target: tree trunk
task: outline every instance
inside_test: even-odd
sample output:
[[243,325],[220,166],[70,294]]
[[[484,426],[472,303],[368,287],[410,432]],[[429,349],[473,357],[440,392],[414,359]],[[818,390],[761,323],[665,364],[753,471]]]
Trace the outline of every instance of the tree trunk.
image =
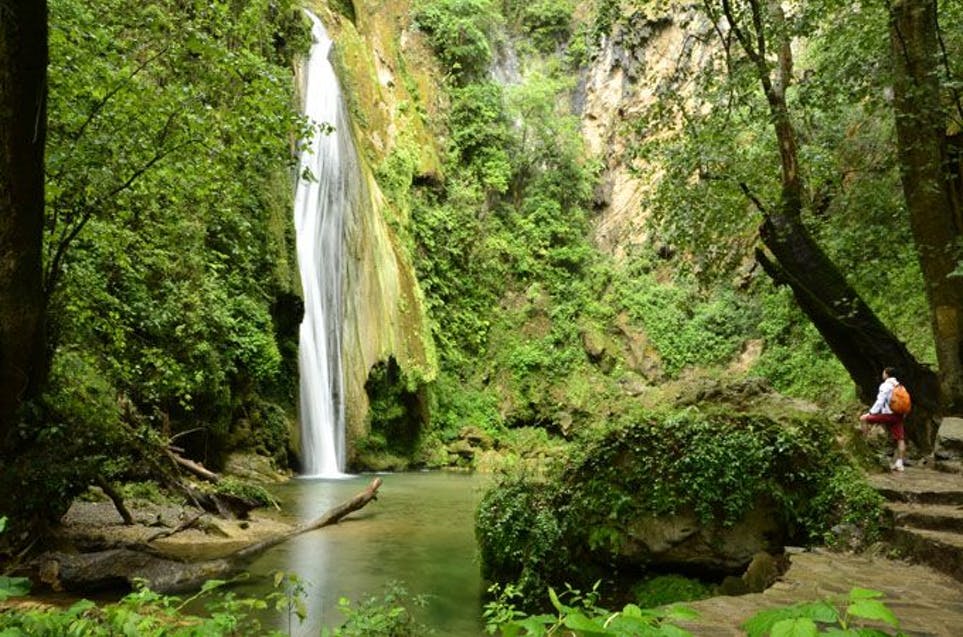
[[909,438],[922,450],[929,451],[935,439],[935,417],[939,411],[939,387],[935,373],[917,362],[904,345],[882,323],[811,236],[802,221],[803,199],[803,179],[798,157],[797,136],[784,94],[791,81],[792,61],[788,35],[783,35],[774,48],[778,63],[774,67],[767,56],[768,41],[762,29],[767,20],[778,27],[777,33],[787,34],[781,5],[775,1],[749,0],[751,22],[739,23],[730,0],[722,0],[722,8],[734,36],[756,69],[756,74],[767,100],[780,155],[781,175],[781,197],[774,210],[767,209],[746,190],[765,218],[759,230],[761,240],[772,255],[772,259],[761,249],[756,252],[758,262],[776,283],[789,285],[799,305],[855,382],[860,399],[870,403],[876,395],[882,369],[888,365],[900,368],[900,379],[913,395],[915,407],[908,431]]
[[46,132],[47,9],[45,0],[4,0],[0,5],[0,459],[13,451],[16,441],[17,412],[23,401],[38,393],[46,369],[43,330],[44,305],[41,249],[44,212],[44,148]]
[[903,190],[931,314],[931,324],[939,366],[943,407],[957,413],[963,410],[963,277],[952,275],[960,260],[961,214],[959,198],[959,169],[951,166],[951,151],[947,134],[947,115],[943,109],[939,72],[940,52],[938,38],[937,3],[932,0],[894,0],[890,5],[890,30],[894,75],[894,106],[898,148]]

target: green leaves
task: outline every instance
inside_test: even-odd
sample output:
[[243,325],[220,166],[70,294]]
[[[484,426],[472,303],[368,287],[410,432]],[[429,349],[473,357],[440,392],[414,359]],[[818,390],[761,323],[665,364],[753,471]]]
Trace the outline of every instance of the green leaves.
[[804,603],[758,612],[743,624],[748,637],[814,637],[818,635],[849,636],[886,636],[891,634],[876,628],[857,624],[862,620],[884,623],[898,629],[899,621],[882,600],[883,593],[877,591],[856,587],[850,591],[845,611],[841,612],[837,601],[831,599],[818,602]]
[[819,632],[818,628],[815,622],[811,619],[803,617],[804,618],[785,619],[781,620],[774,624],[769,634],[772,637],[816,637]]
[[[503,594],[497,601],[486,604],[487,630],[490,634],[497,632],[504,637],[519,635],[534,636],[561,634],[583,637],[691,637],[691,633],[671,623],[694,619],[699,616],[693,610],[678,606],[649,610],[630,604],[623,607],[622,611],[612,612],[597,605],[597,594],[598,582],[586,595],[569,587],[561,597],[552,588],[548,589],[549,598],[558,615],[525,615],[516,610]],[[515,591],[507,586],[504,592]],[[495,607],[500,608],[499,612],[492,612]],[[568,604],[561,601],[563,596]]]
[[131,4],[109,0],[92,9],[89,0],[53,0],[51,14],[46,263],[59,357],[69,347],[90,355],[91,363],[113,394],[130,397],[135,412],[151,418],[185,415],[225,428],[233,410],[280,385],[281,354],[270,309],[279,293],[292,287],[293,276],[283,268],[294,252],[290,243],[290,138],[302,132],[301,118],[293,108],[290,60],[309,40],[300,3],[291,0],[191,3],[189,8],[175,0]]
[[487,68],[493,54],[492,39],[496,25],[502,20],[492,0],[422,0],[414,6],[414,18],[419,27],[427,34],[436,54],[445,66],[450,69],[457,82],[466,83],[480,76]]
[[4,601],[9,598],[23,596],[29,593],[31,586],[29,578],[20,577],[11,577],[0,575],[0,601]]

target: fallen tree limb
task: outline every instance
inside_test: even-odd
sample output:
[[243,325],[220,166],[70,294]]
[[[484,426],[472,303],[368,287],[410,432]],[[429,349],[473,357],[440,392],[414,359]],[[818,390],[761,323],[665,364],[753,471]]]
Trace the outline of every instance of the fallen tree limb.
[[259,542],[244,547],[222,558],[197,562],[186,562],[168,556],[149,546],[137,549],[123,548],[84,554],[46,553],[31,562],[31,576],[57,590],[84,592],[133,586],[135,580],[146,580],[148,586],[157,592],[168,593],[199,588],[206,580],[228,578],[243,570],[253,559],[265,551],[298,535],[337,523],[347,515],[362,508],[376,497],[382,482],[380,478],[375,478],[366,489],[348,500],[330,509],[314,520]]
[[365,490],[356,495],[351,499],[337,506],[330,509],[320,517],[309,523],[296,527],[292,530],[243,548],[234,554],[238,559],[249,559],[256,556],[270,548],[300,534],[325,527],[336,523],[349,514],[363,507],[369,502],[377,498],[377,492],[383,481],[379,478],[375,478]]
[[192,527],[196,526],[203,513],[199,513],[172,529],[161,531],[153,535],[146,540],[147,543],[170,536]]
[[97,484],[111,500],[115,508],[120,515],[126,525],[130,526],[135,524],[134,520],[131,514],[124,504],[123,498],[120,494],[102,475],[98,475],[96,480]]
[[169,447],[166,451],[167,454],[174,463],[182,467],[200,479],[216,484],[220,481],[220,475],[209,470],[200,463],[194,461],[184,457],[176,453]]

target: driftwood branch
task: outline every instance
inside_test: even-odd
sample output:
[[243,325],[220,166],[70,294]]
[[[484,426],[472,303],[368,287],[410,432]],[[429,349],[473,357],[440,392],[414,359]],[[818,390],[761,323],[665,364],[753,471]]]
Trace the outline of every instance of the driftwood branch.
[[362,508],[376,497],[382,482],[380,478],[375,478],[366,489],[347,501],[329,510],[317,519],[262,541],[249,545],[222,558],[198,562],[185,562],[165,555],[149,546],[136,550],[125,548],[82,554],[48,553],[40,556],[31,563],[34,577],[47,584],[55,590],[68,590],[88,593],[92,591],[116,588],[120,581],[132,586],[135,580],[145,580],[151,589],[165,593],[196,589],[207,580],[227,578],[241,571],[256,557],[265,551],[298,535],[337,523],[347,515]]
[[123,498],[117,490],[102,476],[97,476],[97,484],[111,500],[124,522],[124,524],[129,526],[134,524],[134,520],[131,514],[125,505]]
[[174,463],[188,471],[200,479],[217,484],[220,480],[220,475],[209,470],[200,463],[194,461],[184,457],[176,453],[168,447],[167,454]]
[[377,492],[383,482],[380,478],[375,478],[365,490],[356,495],[351,499],[337,506],[330,509],[320,517],[311,522],[297,527],[285,533],[241,549],[234,555],[239,559],[249,559],[256,556],[270,548],[291,538],[304,533],[337,523],[343,518],[349,514],[364,507],[367,503],[377,498]]

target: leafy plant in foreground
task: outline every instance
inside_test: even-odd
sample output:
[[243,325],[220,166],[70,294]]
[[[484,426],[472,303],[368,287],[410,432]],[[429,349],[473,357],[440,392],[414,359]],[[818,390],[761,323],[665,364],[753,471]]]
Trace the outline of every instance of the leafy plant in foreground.
[[[160,594],[143,586],[115,603],[98,605],[88,600],[81,600],[66,608],[32,608],[25,610],[15,609],[0,613],[0,637],[60,637],[67,635],[94,637],[121,635],[135,635],[142,637],[222,637],[242,635],[280,636],[286,633],[264,628],[260,613],[269,609],[287,613],[287,635],[291,633],[293,614],[303,621],[306,614],[301,598],[303,588],[296,576],[280,573],[275,578],[275,590],[260,598],[242,597],[222,588],[230,582],[209,579],[197,593],[185,598]],[[20,578],[0,578],[0,598],[25,595],[29,590],[29,582]],[[187,607],[205,599],[204,616],[190,614]]]
[[[815,637],[819,635],[848,636],[857,637],[900,636],[905,634],[898,630],[899,621],[889,607],[880,599],[884,595],[878,591],[855,587],[844,601],[827,599],[822,601],[805,603],[758,612],[742,625],[749,637]],[[866,622],[881,623],[896,629],[895,633],[879,628],[866,626]]]
[[626,604],[621,611],[613,612],[598,606],[598,582],[587,594],[570,587],[560,595],[549,587],[549,597],[557,614],[545,614],[529,615],[517,610],[512,600],[521,594],[510,585],[501,590],[496,584],[488,590],[498,596],[485,607],[486,630],[490,634],[498,633],[504,637],[514,637],[518,635],[544,635],[601,636],[626,637],[658,635],[669,637],[688,637],[691,633],[672,624],[673,620],[694,620],[698,614],[690,609],[675,605],[654,609],[643,609],[634,604]]
[[[487,633],[511,637],[522,635],[588,637],[595,636],[640,637],[655,636],[680,637],[692,634],[672,622],[696,620],[699,614],[689,608],[673,605],[652,609],[643,609],[633,604],[626,605],[621,611],[612,612],[598,606],[597,585],[586,595],[570,587],[560,596],[549,588],[549,596],[557,614],[528,615],[516,608],[514,600],[521,597],[520,592],[510,585],[502,589],[496,585],[488,589],[496,598],[487,604],[484,612]],[[757,612],[742,625],[747,637],[816,637],[823,635],[862,637],[899,637],[905,634],[898,630],[899,621],[891,610],[881,599],[883,594],[878,591],[855,587],[844,601],[829,599],[804,603]],[[866,623],[884,624],[897,631],[867,626]]]
[[426,597],[421,595],[411,595],[401,583],[393,581],[388,583],[382,596],[370,596],[354,605],[348,598],[340,597],[338,604],[339,610],[345,618],[344,623],[333,630],[322,629],[322,637],[419,637],[432,634],[432,630],[416,621],[413,614],[413,607],[423,607],[427,602]]

